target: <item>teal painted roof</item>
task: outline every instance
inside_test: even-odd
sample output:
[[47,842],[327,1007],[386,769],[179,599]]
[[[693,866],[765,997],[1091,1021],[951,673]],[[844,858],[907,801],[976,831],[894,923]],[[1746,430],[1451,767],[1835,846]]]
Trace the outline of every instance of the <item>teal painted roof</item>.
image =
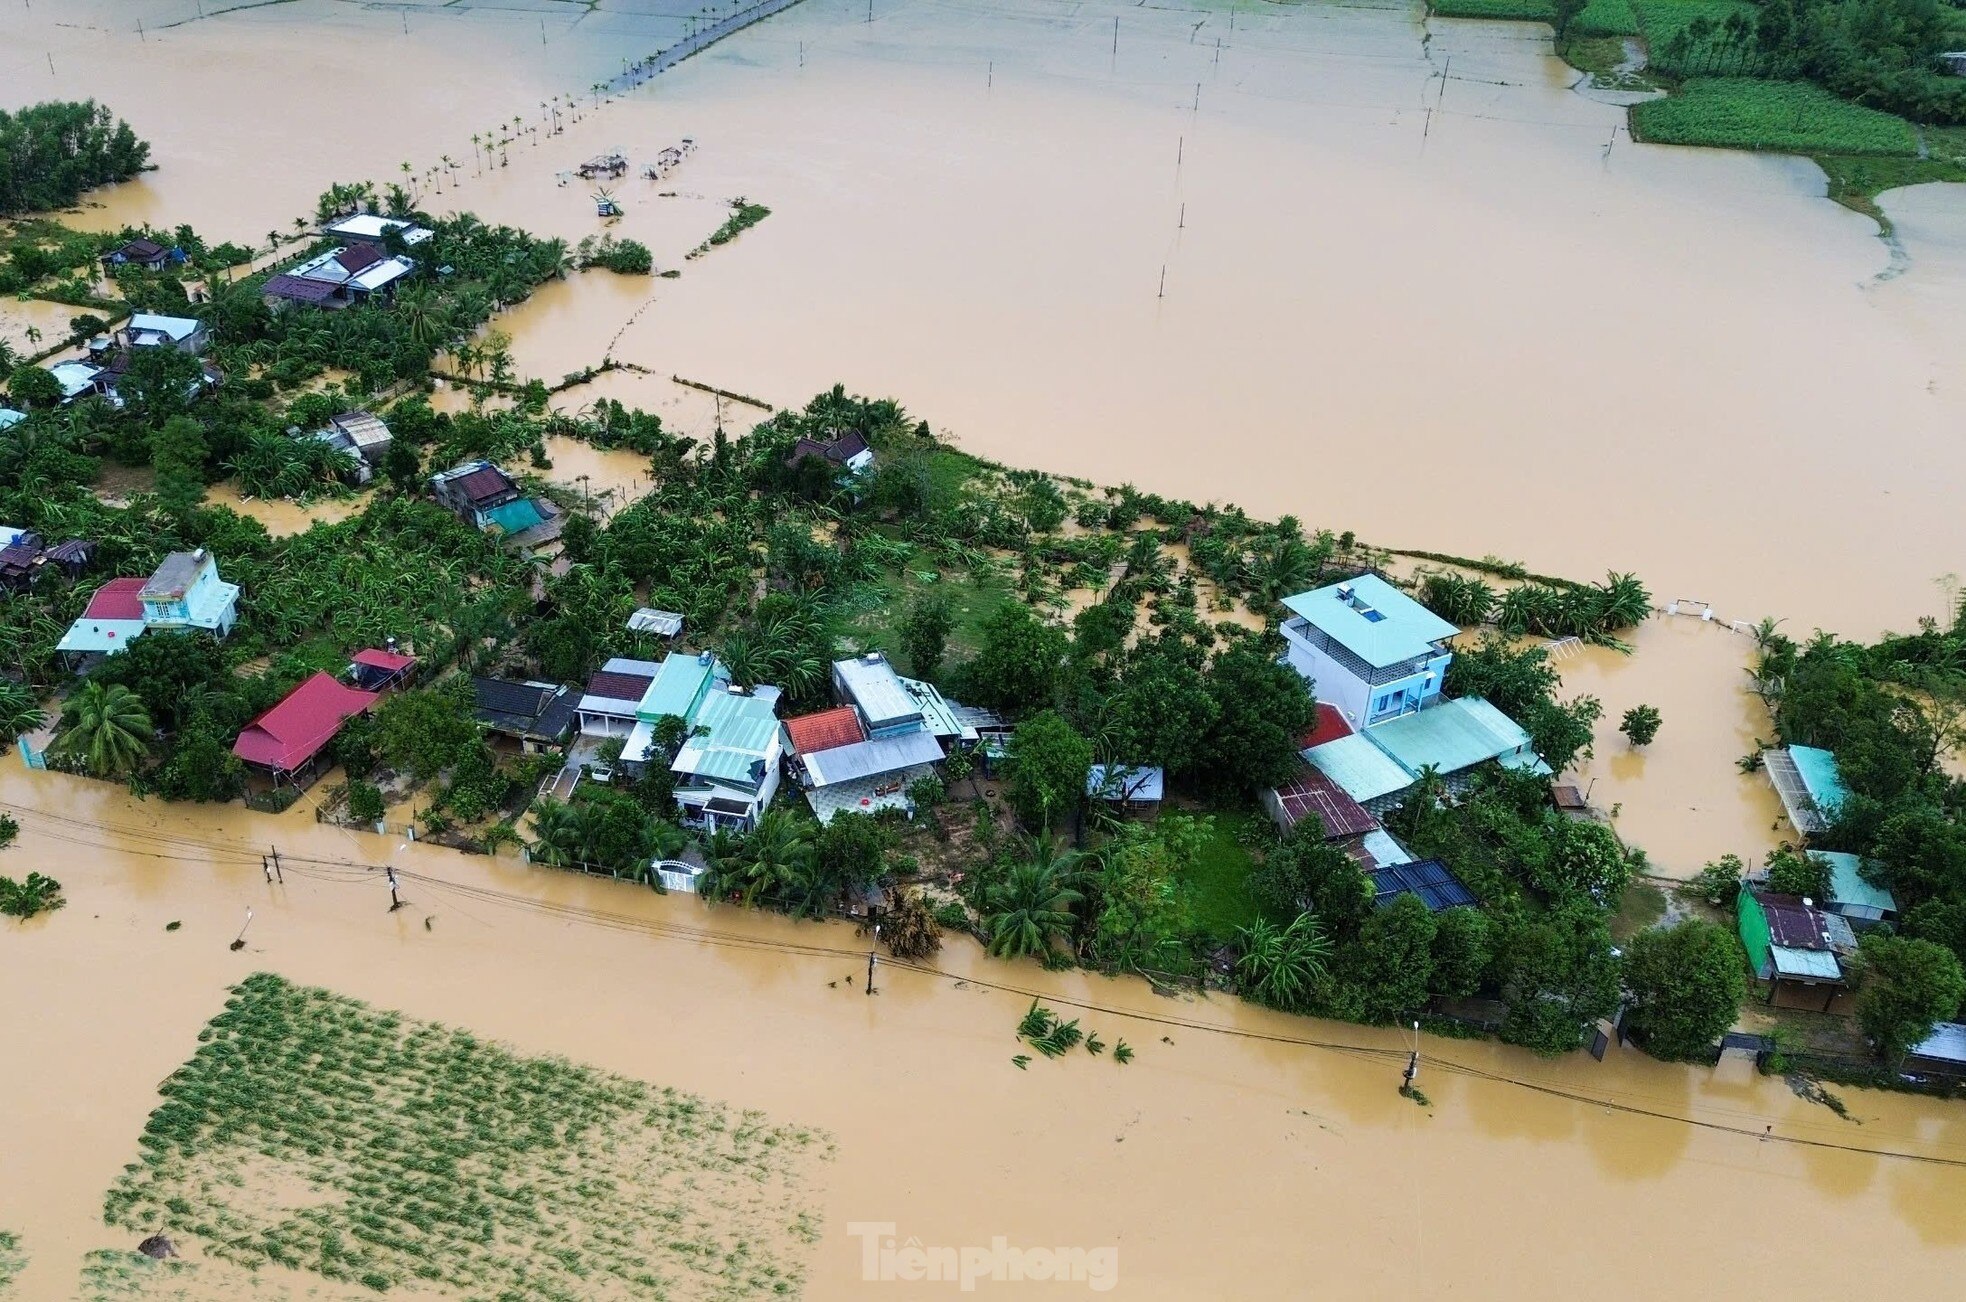
[[652,721],[668,716],[690,719],[714,675],[714,661],[707,662],[695,655],[671,652],[662,662],[656,676],[640,702],[637,712],[639,718]]
[[1303,751],[1304,758],[1333,781],[1353,799],[1361,804],[1403,790],[1412,784],[1414,777],[1364,736],[1351,735]]
[[1415,777],[1429,764],[1445,777],[1486,761],[1505,757],[1529,745],[1529,734],[1495,707],[1481,698],[1466,696],[1369,728],[1364,735]]
[[1769,951],[1776,975],[1801,979],[1828,981],[1839,981],[1842,976],[1840,965],[1834,954],[1826,951],[1815,951],[1771,945]]
[[1895,899],[1890,890],[1868,883],[1861,875],[1861,857],[1856,855],[1838,852],[1811,851],[1812,857],[1827,863],[1830,868],[1831,880],[1828,903],[1834,905],[1851,905],[1894,912],[1898,909]]
[[772,701],[753,695],[737,695],[727,691],[713,691],[704,699],[692,720],[692,735],[671,766],[678,773],[755,785],[754,765],[768,759],[778,735],[779,724]]
[[1836,760],[1832,752],[1820,748],[1792,745],[1788,751],[1813,803],[1826,819],[1835,820],[1848,793],[1841,777]]
[[485,513],[488,520],[497,526],[508,536],[523,532],[542,523],[544,518],[531,499],[521,498],[493,508]]
[[[1387,667],[1431,653],[1435,642],[1456,635],[1460,630],[1381,578],[1367,574],[1343,584],[1336,584],[1286,598],[1282,604],[1373,667]],[[1340,588],[1350,589],[1350,601],[1340,595]]]

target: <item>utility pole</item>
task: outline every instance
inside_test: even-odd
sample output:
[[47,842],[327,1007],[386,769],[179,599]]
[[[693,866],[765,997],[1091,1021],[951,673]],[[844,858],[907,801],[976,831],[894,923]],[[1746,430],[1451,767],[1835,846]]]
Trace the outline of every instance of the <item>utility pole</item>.
[[244,937],[253,917],[253,910],[249,906],[246,911],[245,920],[235,940],[230,944],[229,949],[235,952],[243,949],[245,944]]
[[273,871],[273,876],[280,884],[284,884],[284,879],[277,847],[269,846],[269,855]]
[[1165,279],[1165,264],[1163,264],[1160,274],[1159,289],[1156,297],[1164,299]]
[[386,868],[386,874],[391,896],[390,912],[396,911],[403,907],[405,902],[400,898],[396,875],[392,866]]
[[1414,1047],[1410,1054],[1409,1061],[1403,1073],[1403,1082],[1400,1092],[1404,1095],[1411,1095],[1414,1090],[1419,1069],[1419,1023],[1415,1020],[1412,1024],[1414,1035]]
[[879,927],[876,923],[873,933],[873,938],[870,942],[870,949],[868,957],[868,966],[865,987],[865,995],[870,996],[875,995],[874,975],[877,959],[874,945],[878,938]]

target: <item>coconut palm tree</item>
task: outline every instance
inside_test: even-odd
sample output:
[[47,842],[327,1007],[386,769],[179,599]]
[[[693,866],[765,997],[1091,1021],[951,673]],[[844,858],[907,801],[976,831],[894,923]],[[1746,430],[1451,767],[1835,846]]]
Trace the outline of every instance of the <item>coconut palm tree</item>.
[[814,854],[811,823],[782,810],[766,811],[755,829],[745,837],[735,856],[737,872],[736,880],[728,880],[725,884],[740,887],[745,904],[753,904],[760,894],[797,886],[811,865]]
[[988,891],[986,920],[990,953],[1004,958],[1048,954],[1059,941],[1069,936],[1074,921],[1070,908],[1084,897],[1074,884],[1083,855],[1077,851],[1056,852],[1047,839],[1036,842],[1030,860],[1013,866],[1006,878]]
[[120,684],[106,685],[98,681],[89,681],[67,701],[62,714],[63,730],[53,749],[61,757],[78,761],[87,772],[96,777],[120,776],[132,772],[148,757],[154,734],[151,721],[140,699],[130,689]]
[[533,806],[530,816],[534,839],[528,847],[531,858],[536,862],[557,867],[566,867],[580,862],[584,855],[585,832],[579,810],[551,797],[541,797]]

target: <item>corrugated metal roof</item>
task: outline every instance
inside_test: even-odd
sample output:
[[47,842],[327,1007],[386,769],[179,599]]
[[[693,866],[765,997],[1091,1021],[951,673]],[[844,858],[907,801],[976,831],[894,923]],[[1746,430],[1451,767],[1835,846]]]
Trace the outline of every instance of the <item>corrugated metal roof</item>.
[[1325,773],[1307,764],[1290,781],[1275,789],[1275,795],[1289,826],[1294,827],[1307,813],[1318,816],[1325,839],[1337,839],[1367,832],[1378,827],[1377,820]]
[[688,719],[713,677],[715,663],[710,657],[671,652],[659,665],[652,684],[642,699],[638,713],[642,718],[651,719],[672,716]]
[[973,737],[974,729],[966,727],[958,713],[959,707],[948,701],[933,684],[897,675],[898,680],[921,712],[926,726],[939,737]]
[[134,313],[129,320],[127,329],[135,333],[156,333],[164,336],[175,342],[180,342],[196,333],[202,323],[196,319],[147,313]]
[[926,732],[914,732],[886,738],[878,738],[805,756],[805,767],[814,787],[824,787],[843,782],[889,774],[915,766],[934,763],[942,758],[941,746],[934,736]]
[[1798,897],[1754,891],[1753,896],[1761,905],[1773,944],[1796,949],[1825,950],[1830,949],[1830,938],[1819,910],[1806,905]]
[[1120,765],[1092,765],[1088,772],[1086,791],[1087,797],[1112,802],[1135,802],[1152,803],[1162,801],[1164,790],[1164,772],[1160,767]]
[[726,690],[709,692],[690,720],[692,733],[671,767],[679,773],[754,786],[758,783],[758,765],[772,753],[780,725],[771,702],[752,695],[740,695]]
[[1827,903],[1840,906],[1854,906],[1896,912],[1897,904],[1890,890],[1866,881],[1861,874],[1862,859],[1858,855],[1838,852],[1812,851],[1811,856],[1827,863],[1830,869],[1830,888]]
[[1454,774],[1487,760],[1499,758],[1528,745],[1528,733],[1482,698],[1466,697],[1440,704],[1368,729],[1365,735],[1413,776],[1430,764],[1443,775]]
[[1368,575],[1286,598],[1282,604],[1374,667],[1387,667],[1431,653],[1435,642],[1455,636],[1460,630],[1378,576]]
[[174,552],[167,555],[145,583],[140,594],[143,598],[174,598],[184,596],[196,580],[207,562],[207,555],[201,550],[194,552]]
[[1930,1035],[1910,1050],[1910,1056],[1948,1062],[1966,1063],[1966,1024],[1947,1022],[1938,1024]]
[[1375,865],[1388,866],[1412,862],[1413,856],[1389,834],[1381,828],[1376,828],[1362,835],[1360,840],[1361,848],[1370,855]]
[[651,633],[663,637],[674,637],[680,634],[684,625],[684,615],[645,607],[632,612],[626,626],[631,631]]
[[1431,913],[1451,908],[1475,906],[1477,898],[1440,860],[1425,860],[1381,865],[1370,873],[1374,886],[1376,907],[1386,907],[1400,894],[1409,893],[1419,897]]
[[1413,783],[1414,777],[1365,736],[1353,735],[1305,751],[1304,758],[1334,781],[1350,797],[1361,804],[1404,790]]
[[1842,976],[1840,965],[1834,954],[1826,950],[1807,950],[1775,944],[1770,947],[1771,958],[1777,977],[1811,980],[1840,981]]
[[860,711],[870,731],[879,731],[922,719],[922,708],[907,691],[890,663],[877,652],[870,655],[835,662],[833,668],[836,683],[842,692]]
[[1825,818],[1834,821],[1848,792],[1840,776],[1840,771],[1833,753],[1821,748],[1791,745],[1786,749],[1812,801]]

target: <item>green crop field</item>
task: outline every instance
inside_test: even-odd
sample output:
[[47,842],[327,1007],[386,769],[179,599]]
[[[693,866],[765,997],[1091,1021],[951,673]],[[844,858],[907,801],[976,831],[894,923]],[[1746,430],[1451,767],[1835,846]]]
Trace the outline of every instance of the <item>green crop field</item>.
[[1806,153],[1881,156],[1910,156],[1916,154],[1916,139],[1910,124],[1895,116],[1854,105],[1808,83],[1720,78],[1690,81],[1671,97],[1635,105],[1630,116],[1634,135],[1646,142]]
[[[259,973],[238,986],[191,1060],[166,1080],[140,1142],[142,1153],[106,1195],[105,1222],[136,1234],[168,1233],[198,1270],[275,1268],[364,1289],[470,1299],[736,1299],[797,1293],[816,1226],[804,1180],[832,1151],[826,1135],[553,1058],[525,1058],[469,1035]],[[105,1284],[127,1274],[147,1296],[139,1276],[175,1273],[108,1259],[96,1264]]]
[[1680,76],[1706,76],[1735,75],[1752,72],[1762,57],[1752,50],[1729,50],[1716,41],[1700,42],[1679,55],[1673,48],[1673,38],[1695,20],[1704,17],[1717,28],[1736,12],[1752,20],[1756,8],[1743,0],[1628,0],[1639,32],[1646,40],[1651,67]]
[[1429,0],[1432,14],[1443,17],[1495,20],[1550,21],[1553,16],[1551,0]]
[[1569,31],[1572,35],[1581,36],[1620,37],[1637,35],[1639,30],[1637,18],[1632,0],[1591,0],[1572,22]]

